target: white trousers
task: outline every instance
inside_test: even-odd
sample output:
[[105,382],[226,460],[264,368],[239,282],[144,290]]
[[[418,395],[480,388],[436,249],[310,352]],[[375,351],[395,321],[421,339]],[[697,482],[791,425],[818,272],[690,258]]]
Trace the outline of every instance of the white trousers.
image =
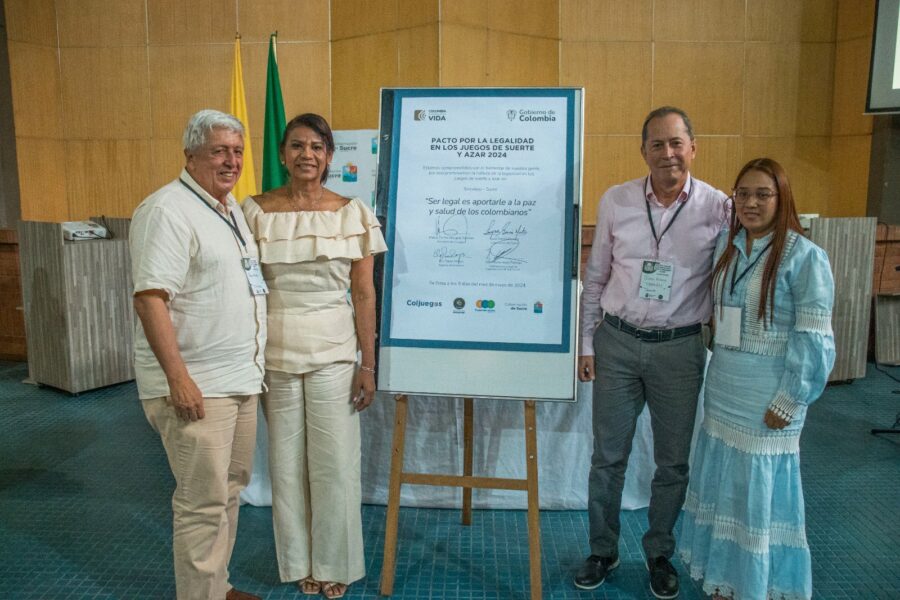
[[348,584],[365,576],[361,517],[360,438],[359,416],[351,404],[351,389],[356,367],[355,363],[341,362],[313,372],[298,375],[274,371],[266,372],[267,391],[262,400],[269,436],[269,464],[273,496],[272,504],[276,547],[280,579],[285,582],[300,580],[310,575],[316,580]]
[[257,395],[204,399],[205,418],[197,421],[184,421],[178,417],[166,398],[157,398],[142,401],[146,417],[161,438],[177,485],[172,499],[173,515],[173,546],[177,600],[222,600],[230,589],[228,567],[236,538],[240,492],[250,480],[256,433]]

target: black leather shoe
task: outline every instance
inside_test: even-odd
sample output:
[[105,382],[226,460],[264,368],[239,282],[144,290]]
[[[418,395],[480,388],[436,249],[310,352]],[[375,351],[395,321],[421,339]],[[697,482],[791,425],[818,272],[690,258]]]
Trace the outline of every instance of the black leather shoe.
[[226,594],[225,600],[261,600],[261,598],[255,595],[232,588]]
[[579,569],[574,578],[574,584],[577,588],[587,590],[592,590],[600,586],[605,580],[608,573],[619,566],[619,559],[617,555],[610,557],[603,557],[595,555],[591,555]]
[[648,560],[647,565],[649,573],[650,587],[651,591],[656,598],[663,600],[670,600],[676,598],[679,592],[679,583],[677,571],[668,559],[662,555]]

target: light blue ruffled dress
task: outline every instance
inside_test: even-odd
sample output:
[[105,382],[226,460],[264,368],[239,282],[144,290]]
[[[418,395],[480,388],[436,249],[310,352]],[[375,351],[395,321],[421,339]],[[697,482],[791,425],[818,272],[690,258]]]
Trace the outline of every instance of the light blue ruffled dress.
[[[799,440],[808,407],[822,393],[835,356],[831,319],[834,284],[826,253],[800,234],[790,231],[778,270],[774,303],[774,323],[764,323],[757,318],[762,277],[772,235],[755,240],[749,257],[746,253],[746,233],[743,229],[735,236],[737,270],[731,264],[714,289],[717,315],[721,296],[723,305],[742,308],[739,347],[715,346],[705,381],[704,419],[693,457],[678,551],[694,579],[702,579],[704,592],[742,600],[809,600],[812,594],[810,553],[807,542],[799,456]],[[770,430],[762,420],[767,408],[792,419],[784,430]],[[716,258],[725,250],[727,231],[718,241]],[[757,260],[732,290],[732,280]]]

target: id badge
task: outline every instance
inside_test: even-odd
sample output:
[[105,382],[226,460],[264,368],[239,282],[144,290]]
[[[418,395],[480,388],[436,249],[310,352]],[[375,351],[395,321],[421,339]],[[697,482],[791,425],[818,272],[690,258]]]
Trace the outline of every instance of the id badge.
[[731,348],[740,348],[741,332],[742,309],[739,307],[733,307],[725,306],[720,310],[716,309],[716,315],[717,319],[715,331],[715,344]]
[[265,295],[269,293],[267,285],[263,277],[258,259],[245,257],[241,261],[253,295]]
[[668,302],[672,286],[674,267],[672,263],[648,259],[643,261],[640,283],[639,294],[639,298]]

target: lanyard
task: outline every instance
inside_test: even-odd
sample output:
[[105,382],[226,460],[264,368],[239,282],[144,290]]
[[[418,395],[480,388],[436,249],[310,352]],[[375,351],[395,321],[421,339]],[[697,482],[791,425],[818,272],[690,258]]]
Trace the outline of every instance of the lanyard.
[[740,275],[736,277],[737,273],[738,260],[735,260],[734,267],[732,271],[732,279],[730,289],[730,295],[733,296],[737,283],[741,281],[756,264],[764,254],[768,251],[772,244],[771,240],[750,264],[742,271]]
[[230,222],[220,213],[213,207],[198,193],[183,180],[179,179],[179,182],[190,191],[206,206],[218,217],[226,223],[232,231],[245,250],[247,245],[238,227],[235,219],[233,213],[229,213],[231,220]]
[[[691,187],[687,198],[680,204],[668,225],[663,230],[658,237],[653,221],[649,201],[645,196],[645,202],[647,211],[648,219],[653,237],[656,243],[657,251],[659,250],[660,241],[671,227],[690,198],[694,190],[694,186],[691,181]],[[645,181],[644,187],[645,191],[649,179],[649,175]]]

